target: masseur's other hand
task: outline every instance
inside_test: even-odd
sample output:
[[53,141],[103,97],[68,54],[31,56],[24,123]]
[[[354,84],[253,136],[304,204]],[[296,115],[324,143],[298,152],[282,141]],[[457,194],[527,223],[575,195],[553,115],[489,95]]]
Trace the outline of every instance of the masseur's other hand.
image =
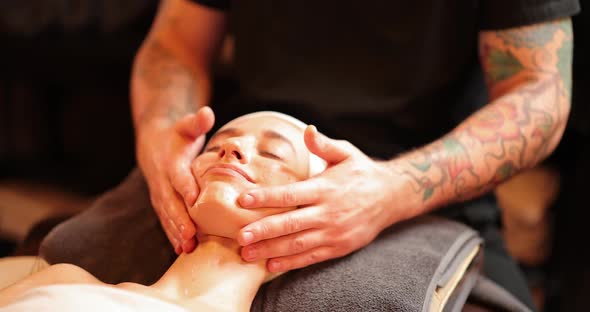
[[205,134],[212,128],[214,121],[214,115],[210,107],[203,107],[195,114],[187,115],[172,125],[165,123],[153,122],[142,127],[138,134],[137,143],[137,155],[139,165],[148,183],[151,201],[167,236],[178,255],[182,252],[191,252],[196,246],[195,238],[196,230],[195,226],[186,209],[194,204],[199,192],[198,187],[190,169],[190,163],[195,158],[202,148],[205,140]]
[[299,268],[329,259],[346,255],[370,243],[383,229],[401,218],[393,205],[392,184],[397,183],[391,171],[385,163],[372,160],[347,141],[333,140],[317,132],[316,128],[311,126],[306,129],[304,136],[306,145],[311,152],[324,159],[328,164],[328,168],[322,173],[307,180],[284,186],[263,188],[250,190],[240,195],[239,202],[243,208],[272,207],[290,207],[297,206],[301,208],[281,214],[266,217],[246,226],[239,232],[238,241],[242,247],[242,258],[247,261],[270,258],[267,265],[270,272],[284,271]]

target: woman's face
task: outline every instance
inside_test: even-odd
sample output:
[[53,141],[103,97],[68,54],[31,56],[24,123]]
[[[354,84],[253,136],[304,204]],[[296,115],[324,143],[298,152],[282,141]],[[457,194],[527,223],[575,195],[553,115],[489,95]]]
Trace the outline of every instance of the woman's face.
[[188,212],[197,225],[198,231],[203,234],[222,236],[234,239],[242,227],[265,216],[280,213],[294,208],[276,208],[242,209],[236,201],[239,194],[251,188],[287,184],[308,178],[309,153],[303,141],[303,131],[290,123],[279,118],[271,116],[259,116],[230,122],[223,127],[210,139],[203,152],[193,162],[191,168],[200,189],[200,193],[196,203]]

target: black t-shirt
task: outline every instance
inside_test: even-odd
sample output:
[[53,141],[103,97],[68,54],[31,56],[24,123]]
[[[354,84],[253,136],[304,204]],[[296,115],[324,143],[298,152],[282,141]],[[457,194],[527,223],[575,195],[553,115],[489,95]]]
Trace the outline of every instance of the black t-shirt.
[[262,0],[233,1],[225,0],[192,0],[205,5],[229,11],[235,40],[235,70],[243,96],[256,100],[244,101],[230,109],[237,114],[263,109],[272,109],[289,113],[307,122],[314,122],[325,134],[348,140],[373,157],[390,158],[404,149],[421,145],[437,138],[452,128],[471,111],[486,103],[485,89],[478,64],[477,51],[477,35],[480,30],[512,27],[535,23],[572,15],[579,10],[578,0],[425,0],[403,1],[379,0],[355,1],[316,1],[308,0],[286,1]]

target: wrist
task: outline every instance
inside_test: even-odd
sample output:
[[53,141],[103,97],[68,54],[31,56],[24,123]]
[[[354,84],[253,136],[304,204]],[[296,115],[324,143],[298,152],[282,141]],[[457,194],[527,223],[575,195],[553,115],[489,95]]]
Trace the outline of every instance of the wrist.
[[384,161],[383,163],[390,173],[390,181],[388,188],[389,193],[393,196],[392,201],[397,212],[392,223],[394,223],[421,215],[427,211],[427,208],[419,194],[415,190],[415,182],[405,167],[404,162],[400,157],[388,161]]

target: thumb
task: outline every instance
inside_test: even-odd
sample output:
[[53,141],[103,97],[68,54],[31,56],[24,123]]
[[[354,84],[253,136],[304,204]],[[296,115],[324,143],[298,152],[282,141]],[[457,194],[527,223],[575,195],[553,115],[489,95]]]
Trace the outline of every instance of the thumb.
[[304,138],[305,143],[310,152],[325,160],[329,164],[335,164],[343,161],[352,155],[352,146],[346,141],[332,139],[318,132],[315,126],[311,125],[305,129]]
[[197,138],[211,130],[213,126],[215,118],[212,109],[206,106],[199,109],[196,114],[190,114],[185,116],[176,122],[175,126],[178,132],[183,135],[187,136],[193,139]]

